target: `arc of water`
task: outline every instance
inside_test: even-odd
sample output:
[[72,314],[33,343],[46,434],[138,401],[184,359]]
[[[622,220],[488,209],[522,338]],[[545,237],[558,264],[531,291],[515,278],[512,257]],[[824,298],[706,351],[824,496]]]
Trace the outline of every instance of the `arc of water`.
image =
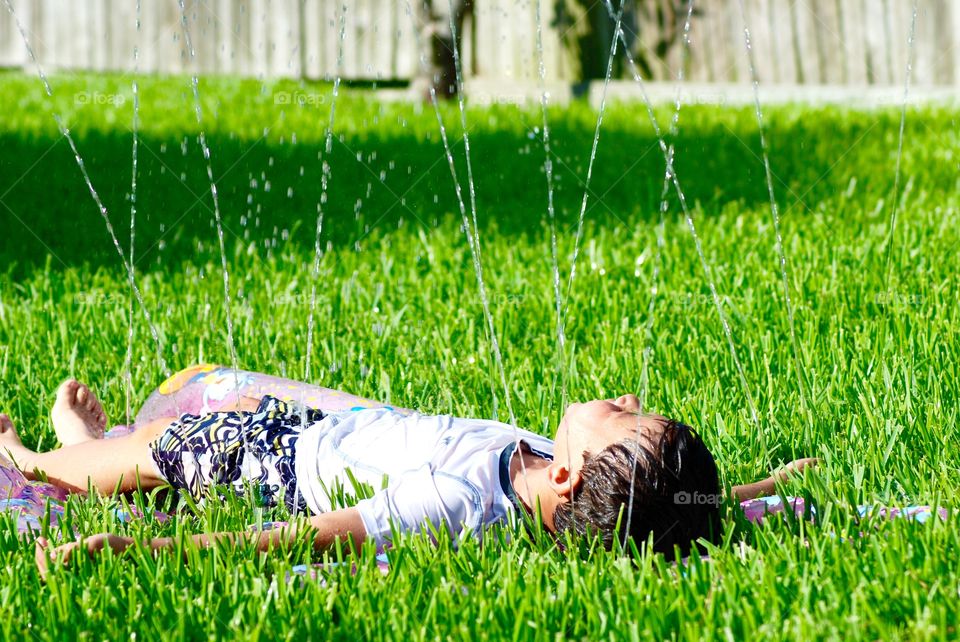
[[779,260],[785,304],[788,320],[794,364],[802,409],[807,416],[808,427],[812,426],[812,417],[810,413],[804,381],[804,370],[799,343],[796,335],[794,310],[791,298],[788,272],[789,268],[786,254],[783,245],[779,211],[777,203],[759,94],[759,79],[756,70],[755,59],[746,12],[743,0],[738,0],[743,21],[745,44],[752,83],[756,117],[758,124],[762,156]]
[[[479,247],[480,243],[479,230],[472,224],[463,195],[462,186],[458,177],[451,146],[450,146],[435,89],[431,86],[429,92],[431,104],[438,122],[441,138],[454,186],[463,229],[466,235],[476,279],[488,336],[502,387],[510,424],[514,432],[515,445],[518,451],[521,447],[521,441],[513,408],[502,357],[486,290]],[[463,132],[466,153],[469,160],[468,133],[464,95],[463,79],[457,42],[454,12],[451,0],[450,5],[450,23],[456,72],[456,80],[459,99],[458,104]],[[429,73],[429,66],[424,55],[424,46],[414,13],[409,0],[405,0],[405,5],[420,53],[419,60],[422,71]],[[528,496],[532,497],[527,479],[525,463],[521,455],[520,460],[521,470]],[[471,180],[473,223],[476,223],[475,189],[472,183],[472,171],[467,175]],[[495,406],[497,395],[493,396]]]
[[313,266],[308,324],[307,347],[305,370],[305,381],[309,382],[311,373],[310,368],[311,362],[316,302],[317,286],[319,276],[321,253],[321,237],[324,219],[324,210],[328,195],[328,187],[331,171],[327,158],[332,152],[332,139],[335,116],[336,105],[341,79],[342,65],[344,52],[346,4],[343,4],[340,16],[337,73],[334,82],[328,122],[325,135],[324,157],[322,161],[321,188],[320,200],[317,204],[317,213],[315,239],[315,253]]
[[[450,23],[453,47],[460,118],[462,128],[471,202],[472,223],[468,215],[453,157],[440,111],[435,89],[431,88],[430,97],[439,124],[441,136],[455,188],[463,224],[467,237],[478,287],[489,339],[504,393],[504,399],[511,425],[517,425],[498,339],[483,276],[482,259],[477,221],[476,195],[469,152],[469,133],[467,125],[462,73],[457,38],[454,7],[450,0]],[[413,14],[408,0],[406,8],[413,21]],[[414,20],[414,31],[419,42],[420,37]],[[421,55],[421,63],[426,70],[426,62]]]
[[[109,217],[109,213],[93,184],[81,155],[69,130],[64,124],[60,114],[53,114],[59,132],[67,140],[86,185],[124,267],[129,285],[133,291],[155,343],[157,360],[162,373],[168,378],[171,374],[163,354],[163,344],[158,331],[146,306],[141,292],[136,282],[133,266],[127,260]],[[3,0],[16,25],[25,45],[30,59],[34,64],[47,97],[53,99],[53,92],[45,73],[35,53],[24,28],[10,1]]]
[[[645,411],[649,382],[648,375],[653,343],[653,329],[655,305],[657,298],[662,258],[665,245],[665,220],[669,205],[668,197],[671,185],[671,169],[673,165],[675,147],[671,142],[665,161],[665,169],[659,208],[659,219],[656,231],[656,248],[653,266],[651,296],[648,307],[644,330],[640,388],[636,438],[631,467],[631,479],[635,476],[639,458],[641,421]],[[694,4],[694,0],[688,0],[686,15],[683,27],[681,57],[677,74],[677,88],[673,115],[669,131],[674,139],[678,133],[681,108],[681,87],[684,80],[684,68],[688,58]],[[635,489],[631,483],[631,487],[626,517],[626,526],[620,548],[625,550],[633,516]]]
[[[667,170],[695,245],[711,294],[712,301],[720,319],[722,328],[737,372],[739,381],[747,403],[751,420],[758,432],[767,463],[771,464],[771,458],[765,435],[760,425],[755,403],[737,352],[731,329],[720,299],[710,266],[703,251],[702,242],[696,229],[692,214],[681,186],[667,145],[656,117],[641,74],[631,54],[622,30],[617,30],[616,35],[624,45],[625,56],[633,78],[638,85],[650,121],[667,165]],[[611,0],[605,0],[608,11],[612,11]]]
[[[191,76],[191,87],[194,100],[194,111],[199,130],[199,141],[205,161],[206,171],[213,203],[214,216],[219,246],[223,281],[224,300],[228,345],[235,382],[235,392],[237,408],[239,410],[241,402],[238,359],[233,333],[232,303],[230,292],[229,277],[222,221],[217,187],[213,174],[210,149],[205,135],[199,87],[198,75],[194,72]],[[190,60],[194,61],[196,57],[190,33],[184,0],[178,0],[181,13],[181,26]]]
[[[584,191],[579,212],[565,300],[565,306],[561,297],[558,255],[554,218],[552,182],[552,164],[549,147],[549,132],[546,109],[545,72],[542,47],[542,33],[539,0],[537,4],[537,46],[541,87],[541,108],[544,126],[545,169],[548,175],[548,215],[550,220],[552,257],[555,271],[554,278],[555,302],[557,311],[558,365],[561,375],[561,406],[564,410],[567,404],[568,384],[566,375],[567,365],[564,328],[566,315],[576,273],[576,267],[579,254],[593,168],[595,162],[606,103],[606,97],[618,44],[617,34],[620,29],[625,0],[621,0],[620,8],[617,13],[615,34],[611,42],[599,108],[584,186]],[[572,505],[576,502],[575,491],[571,488],[570,500]],[[567,433],[567,451],[569,457],[569,433]],[[576,531],[575,516],[572,522]]]
[[913,54],[918,8],[918,0],[913,2],[911,22],[908,40],[908,57],[905,72],[905,78],[899,132],[893,199],[889,227],[885,266],[885,288],[889,293],[895,228],[896,226],[900,195],[901,167],[903,147],[904,143],[907,106],[913,65]]
[[[320,200],[317,204],[317,216],[315,234],[315,253],[312,274],[305,369],[305,382],[309,383],[311,374],[310,369],[315,319],[316,299],[321,257],[321,240],[324,218],[324,210],[327,200],[327,192],[331,171],[327,158],[332,150],[332,138],[335,119],[335,110],[341,78],[344,51],[346,4],[342,4],[339,23],[339,40],[337,66],[337,75],[334,81],[328,123],[325,136],[324,158],[322,159],[321,178],[321,193]],[[299,509],[300,487],[300,477],[295,480],[293,514],[295,518]],[[301,418],[301,425],[306,426],[306,406],[302,397],[300,406]]]
[[[241,402],[240,379],[237,353],[233,333],[232,303],[230,294],[229,275],[217,186],[213,174],[210,148],[205,135],[198,77],[194,72],[191,76],[191,86],[194,102],[194,111],[199,131],[199,140],[205,163],[207,177],[213,202],[214,217],[218,240],[221,262],[228,347],[232,364],[236,410],[240,410]],[[195,51],[190,33],[184,0],[179,0],[181,15],[181,26],[190,61],[195,60]],[[240,430],[246,452],[250,450],[249,433],[247,422],[248,413],[241,413]],[[244,478],[253,479],[255,465],[249,458],[244,457],[240,466],[245,469]],[[262,522],[263,507],[257,504],[253,507],[257,524]]]
[[[580,242],[582,238],[586,209],[589,196],[589,189],[595,160],[606,103],[607,92],[612,72],[613,62],[616,56],[619,41],[623,39],[621,31],[622,17],[626,0],[621,0],[619,9],[616,13],[614,35],[611,42],[606,71],[591,150],[584,186],[584,192],[579,213],[577,229],[575,237],[566,297],[567,304],[564,309],[564,318],[569,307],[569,301],[575,276]],[[612,7],[611,0],[607,0],[608,5]]]
[[[130,236],[129,259],[132,272],[135,265],[135,240],[136,204],[138,166],[139,120],[139,102],[138,83],[135,78],[132,83],[133,99],[131,197],[130,220]],[[131,399],[133,394],[132,373],[132,363],[134,328],[133,320],[134,306],[134,301],[132,296],[129,302],[128,317],[127,347],[124,364],[126,395],[126,423],[131,425]],[[141,30],[141,0],[136,1],[136,30],[138,44]],[[137,43],[133,47],[134,65],[134,77],[139,73],[139,49]]]
[[536,0],[535,9],[537,17],[536,36],[536,48],[538,60],[538,70],[540,89],[540,103],[542,116],[544,159],[544,169],[547,186],[547,213],[550,237],[553,293],[555,304],[557,347],[557,376],[561,383],[561,408],[565,408],[568,391],[567,372],[564,359],[566,342],[563,319],[563,301],[561,293],[561,283],[554,200],[554,189],[552,155],[550,143],[550,131],[548,119],[548,94],[546,90],[546,70],[544,55],[542,34],[541,1]]

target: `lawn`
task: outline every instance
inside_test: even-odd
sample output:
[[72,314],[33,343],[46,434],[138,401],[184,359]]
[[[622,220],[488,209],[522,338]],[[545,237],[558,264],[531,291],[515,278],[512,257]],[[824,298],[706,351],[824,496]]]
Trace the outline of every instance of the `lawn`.
[[[605,113],[567,318],[570,397],[578,401],[638,391],[646,346],[650,346],[648,405],[698,428],[717,458],[724,484],[754,481],[778,463],[809,455],[822,458],[817,471],[782,488],[817,505],[817,524],[774,519],[757,528],[737,521],[735,506],[724,506],[730,525],[710,561],[678,569],[651,555],[636,560],[583,547],[564,550],[519,533],[496,532],[456,550],[411,537],[391,552],[391,571],[382,576],[369,550],[331,554],[349,564],[328,569],[324,582],[284,581],[293,565],[311,561],[307,547],[265,559],[246,550],[190,551],[187,565],[175,557],[86,561],[42,583],[34,567],[32,542],[18,537],[9,517],[0,520],[0,633],[5,638],[129,638],[358,639],[911,638],[956,637],[960,592],[960,540],[955,516],[945,524],[854,523],[858,503],[956,505],[960,448],[956,447],[960,351],[957,110],[913,105],[908,111],[899,194],[894,194],[900,110],[770,106],[765,114],[800,354],[793,353],[755,117],[752,110],[704,105],[683,107],[675,163],[759,416],[754,422],[686,221],[671,194],[657,281],[657,223],[665,163],[642,104],[617,103]],[[490,351],[478,288],[435,115],[429,106],[379,103],[367,88],[341,86],[330,152],[324,150],[332,87],[204,78],[199,87],[224,231],[236,357],[242,368],[304,378],[316,218],[325,161],[328,170],[311,381],[430,412],[508,419],[504,394]],[[129,251],[133,99],[129,77],[54,75],[50,100],[35,77],[0,73],[0,407],[13,417],[27,445],[48,448],[55,443],[47,412],[58,382],[71,375],[93,384],[115,422],[126,421],[125,358],[131,299],[124,268],[53,114],[68,125],[125,253]],[[188,78],[142,78],[135,253],[136,279],[159,336],[155,341],[137,305],[133,312],[132,399],[141,400],[165,378],[158,352],[173,371],[196,362],[231,363],[218,238]],[[550,435],[562,413],[540,109],[499,106],[467,110],[485,280],[517,424]],[[565,280],[569,271],[597,112],[577,103],[550,109],[560,265]],[[243,501],[180,514],[170,522],[119,523],[110,515],[114,500],[74,499],[62,528],[147,536],[242,528],[258,519],[283,518],[282,510],[261,515]],[[466,175],[458,111],[453,104],[442,108],[462,181]],[[899,197],[895,233],[889,236],[894,196]],[[672,115],[669,104],[656,111],[664,126]]]

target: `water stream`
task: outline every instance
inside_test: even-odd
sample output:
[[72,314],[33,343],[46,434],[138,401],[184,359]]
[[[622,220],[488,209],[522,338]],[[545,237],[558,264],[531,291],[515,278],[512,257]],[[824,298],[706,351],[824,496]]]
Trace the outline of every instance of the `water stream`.
[[542,32],[541,4],[540,0],[536,0],[535,6],[536,16],[536,47],[538,62],[538,73],[540,89],[540,104],[542,117],[544,161],[543,165],[547,186],[547,215],[550,240],[553,293],[554,297],[557,345],[556,363],[556,377],[561,383],[561,411],[566,408],[568,395],[567,369],[565,365],[565,349],[566,341],[563,317],[563,301],[561,293],[561,284],[554,198],[553,162],[550,141],[550,131],[548,119],[548,93],[546,89],[546,69],[544,59]]
[[[155,343],[157,361],[163,376],[168,378],[171,374],[163,354],[163,343],[137,284],[132,264],[127,260],[109,217],[109,213],[93,184],[81,155],[69,130],[64,124],[60,114],[53,114],[59,132],[67,140],[89,192],[95,204],[125,270],[128,283],[133,291]],[[10,1],[3,0],[16,25],[25,45],[30,59],[35,67],[47,97],[53,99],[53,92],[46,75],[35,53],[24,28]]]
[[913,2],[911,22],[908,40],[908,58],[905,71],[905,77],[899,131],[897,156],[895,170],[895,179],[891,210],[885,264],[885,292],[890,295],[890,280],[892,264],[891,262],[894,243],[894,239],[900,196],[901,168],[904,141],[906,117],[913,62],[913,56],[918,8],[918,0]]
[[[755,112],[758,125],[762,157],[763,161],[780,268],[785,307],[787,313],[795,371],[801,404],[801,410],[806,416],[808,428],[812,427],[813,419],[808,402],[804,380],[805,367],[801,358],[801,350],[797,339],[794,310],[790,293],[789,268],[782,237],[780,216],[776,198],[762,111],[759,93],[759,80],[756,68],[754,52],[752,45],[749,26],[743,0],[739,0],[740,9],[742,18],[746,50],[753,91]],[[808,434],[807,446],[812,448],[813,444]]]
[[[673,164],[673,159],[658,122],[651,102],[647,94],[644,81],[634,60],[622,30],[618,29],[616,35],[624,45],[625,55],[632,78],[637,84],[650,121],[667,165],[667,171],[676,193],[689,230],[693,239],[711,296],[721,322],[722,329],[729,349],[748,408],[751,421],[757,431],[763,452],[769,466],[771,458],[765,435],[760,424],[755,402],[738,355],[730,326],[720,298],[710,265],[703,250],[702,242],[696,228],[692,212],[688,204]],[[612,9],[610,0],[604,0],[610,12]]]
[[[138,165],[139,123],[139,99],[138,82],[134,79],[132,83],[133,101],[132,134],[132,154],[131,189],[129,262],[133,272],[135,265],[135,242],[136,206]],[[132,364],[134,329],[133,319],[134,309],[134,300],[131,294],[128,310],[128,321],[127,348],[124,361],[125,397],[125,410],[126,422],[129,426],[132,422],[132,400],[133,394],[132,371]],[[141,1],[137,0],[136,5],[136,38],[138,44],[141,33]],[[134,78],[139,74],[139,49],[137,44],[133,47],[134,69]]]
[[346,4],[343,4],[339,21],[339,39],[337,65],[337,75],[334,81],[328,122],[325,134],[324,156],[322,160],[321,177],[321,192],[320,201],[316,204],[317,214],[315,233],[314,255],[308,321],[307,350],[305,368],[305,382],[311,382],[311,362],[314,330],[317,289],[322,252],[321,241],[325,209],[328,197],[328,189],[331,173],[329,158],[332,151],[336,106],[340,86],[344,52]]
[[[205,162],[206,171],[213,203],[213,209],[220,253],[223,283],[225,315],[227,327],[227,341],[235,382],[237,410],[239,410],[241,401],[240,390],[238,357],[234,340],[234,329],[228,267],[217,186],[213,174],[210,149],[206,137],[203,120],[202,105],[200,96],[198,75],[195,73],[191,75],[191,88],[194,100],[194,111],[199,130],[199,141]],[[188,24],[188,19],[184,0],[179,0],[181,15],[181,25],[189,58],[192,62],[196,57]]]
[[[337,67],[337,75],[334,81],[328,122],[325,134],[325,142],[321,170],[321,196],[316,206],[317,214],[315,233],[314,258],[312,273],[308,323],[307,347],[304,382],[311,383],[311,360],[315,322],[316,298],[322,252],[321,242],[325,209],[328,198],[328,187],[331,175],[329,157],[332,151],[336,104],[339,93],[343,63],[347,4],[342,4],[339,19],[339,37]],[[300,480],[298,476],[295,481],[293,515],[295,519],[299,510],[300,488]],[[301,397],[299,408],[301,415],[301,425],[306,426],[306,404]]]
[[[641,374],[638,398],[639,402],[639,410],[637,422],[637,444],[631,464],[631,479],[635,476],[638,463],[642,418],[646,412],[649,383],[649,369],[654,343],[653,328],[655,317],[655,307],[660,284],[660,273],[665,245],[665,227],[666,215],[669,209],[669,196],[675,152],[675,147],[672,142],[665,158],[664,180],[662,184],[659,209],[659,219],[656,228],[656,247],[653,261],[651,294],[644,326]],[[681,57],[677,74],[677,87],[672,118],[670,124],[669,135],[675,140],[679,130],[679,122],[682,104],[681,99],[681,90],[684,78],[684,70],[689,55],[690,33],[694,8],[694,0],[689,0],[682,32],[682,42]],[[627,537],[632,523],[635,488],[632,484],[627,509],[625,534],[620,543],[622,549],[627,547]]]

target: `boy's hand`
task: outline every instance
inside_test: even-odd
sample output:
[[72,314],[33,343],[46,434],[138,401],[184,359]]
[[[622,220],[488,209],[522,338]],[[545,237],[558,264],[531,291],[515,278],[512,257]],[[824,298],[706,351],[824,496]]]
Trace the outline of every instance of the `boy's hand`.
[[786,481],[791,475],[800,473],[806,468],[815,466],[819,463],[817,458],[804,458],[790,462],[779,469],[771,476],[761,481],[732,487],[731,492],[735,500],[743,501],[762,496],[774,494],[776,481]]
[[47,538],[39,537],[35,545],[35,560],[42,579],[45,580],[51,569],[57,566],[67,566],[78,549],[87,553],[91,557],[99,553],[105,548],[109,547],[116,553],[122,552],[133,543],[132,539],[115,535],[110,533],[101,533],[51,548]]
[[785,465],[776,471],[774,477],[781,481],[785,481],[793,474],[800,474],[805,468],[817,466],[818,462],[818,458],[803,458],[801,459],[795,460]]

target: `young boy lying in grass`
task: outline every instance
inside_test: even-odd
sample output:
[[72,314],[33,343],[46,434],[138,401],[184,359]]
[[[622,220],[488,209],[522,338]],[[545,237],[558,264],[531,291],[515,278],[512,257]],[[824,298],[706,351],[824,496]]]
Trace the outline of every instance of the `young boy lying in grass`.
[[[267,506],[283,501],[289,509],[310,514],[307,530],[294,526],[259,533],[239,532],[202,533],[192,538],[198,546],[254,540],[261,552],[284,546],[300,538],[310,538],[318,552],[349,539],[358,545],[370,537],[381,547],[389,547],[394,531],[419,532],[429,523],[457,538],[516,517],[540,517],[547,532],[597,535],[608,549],[630,537],[641,548],[651,537],[653,550],[673,558],[675,545],[683,555],[690,552],[699,538],[716,543],[720,535],[720,488],[715,460],[694,430],[672,419],[640,412],[636,395],[569,405],[553,440],[496,421],[420,414],[386,407],[336,413],[297,406],[270,396],[237,398],[236,410],[156,418],[125,437],[102,439],[107,416],[90,388],[72,380],[61,385],[51,415],[62,448],[39,454],[23,446],[8,416],[0,414],[0,449],[33,479],[41,472],[53,483],[79,493],[91,486],[104,494],[171,485],[202,501],[213,485],[229,486],[238,494],[255,487]],[[51,549],[43,538],[37,543],[37,562],[45,573],[49,559],[64,564],[81,545],[91,556],[108,546],[117,553],[135,544],[131,538],[101,534]],[[353,488],[355,480],[379,490],[352,507],[334,510],[329,490],[338,487]],[[730,489],[735,500],[774,493],[774,476],[760,482]],[[144,544],[154,551],[174,546],[172,538],[156,538]],[[780,477],[816,462],[806,458],[787,465]]]

